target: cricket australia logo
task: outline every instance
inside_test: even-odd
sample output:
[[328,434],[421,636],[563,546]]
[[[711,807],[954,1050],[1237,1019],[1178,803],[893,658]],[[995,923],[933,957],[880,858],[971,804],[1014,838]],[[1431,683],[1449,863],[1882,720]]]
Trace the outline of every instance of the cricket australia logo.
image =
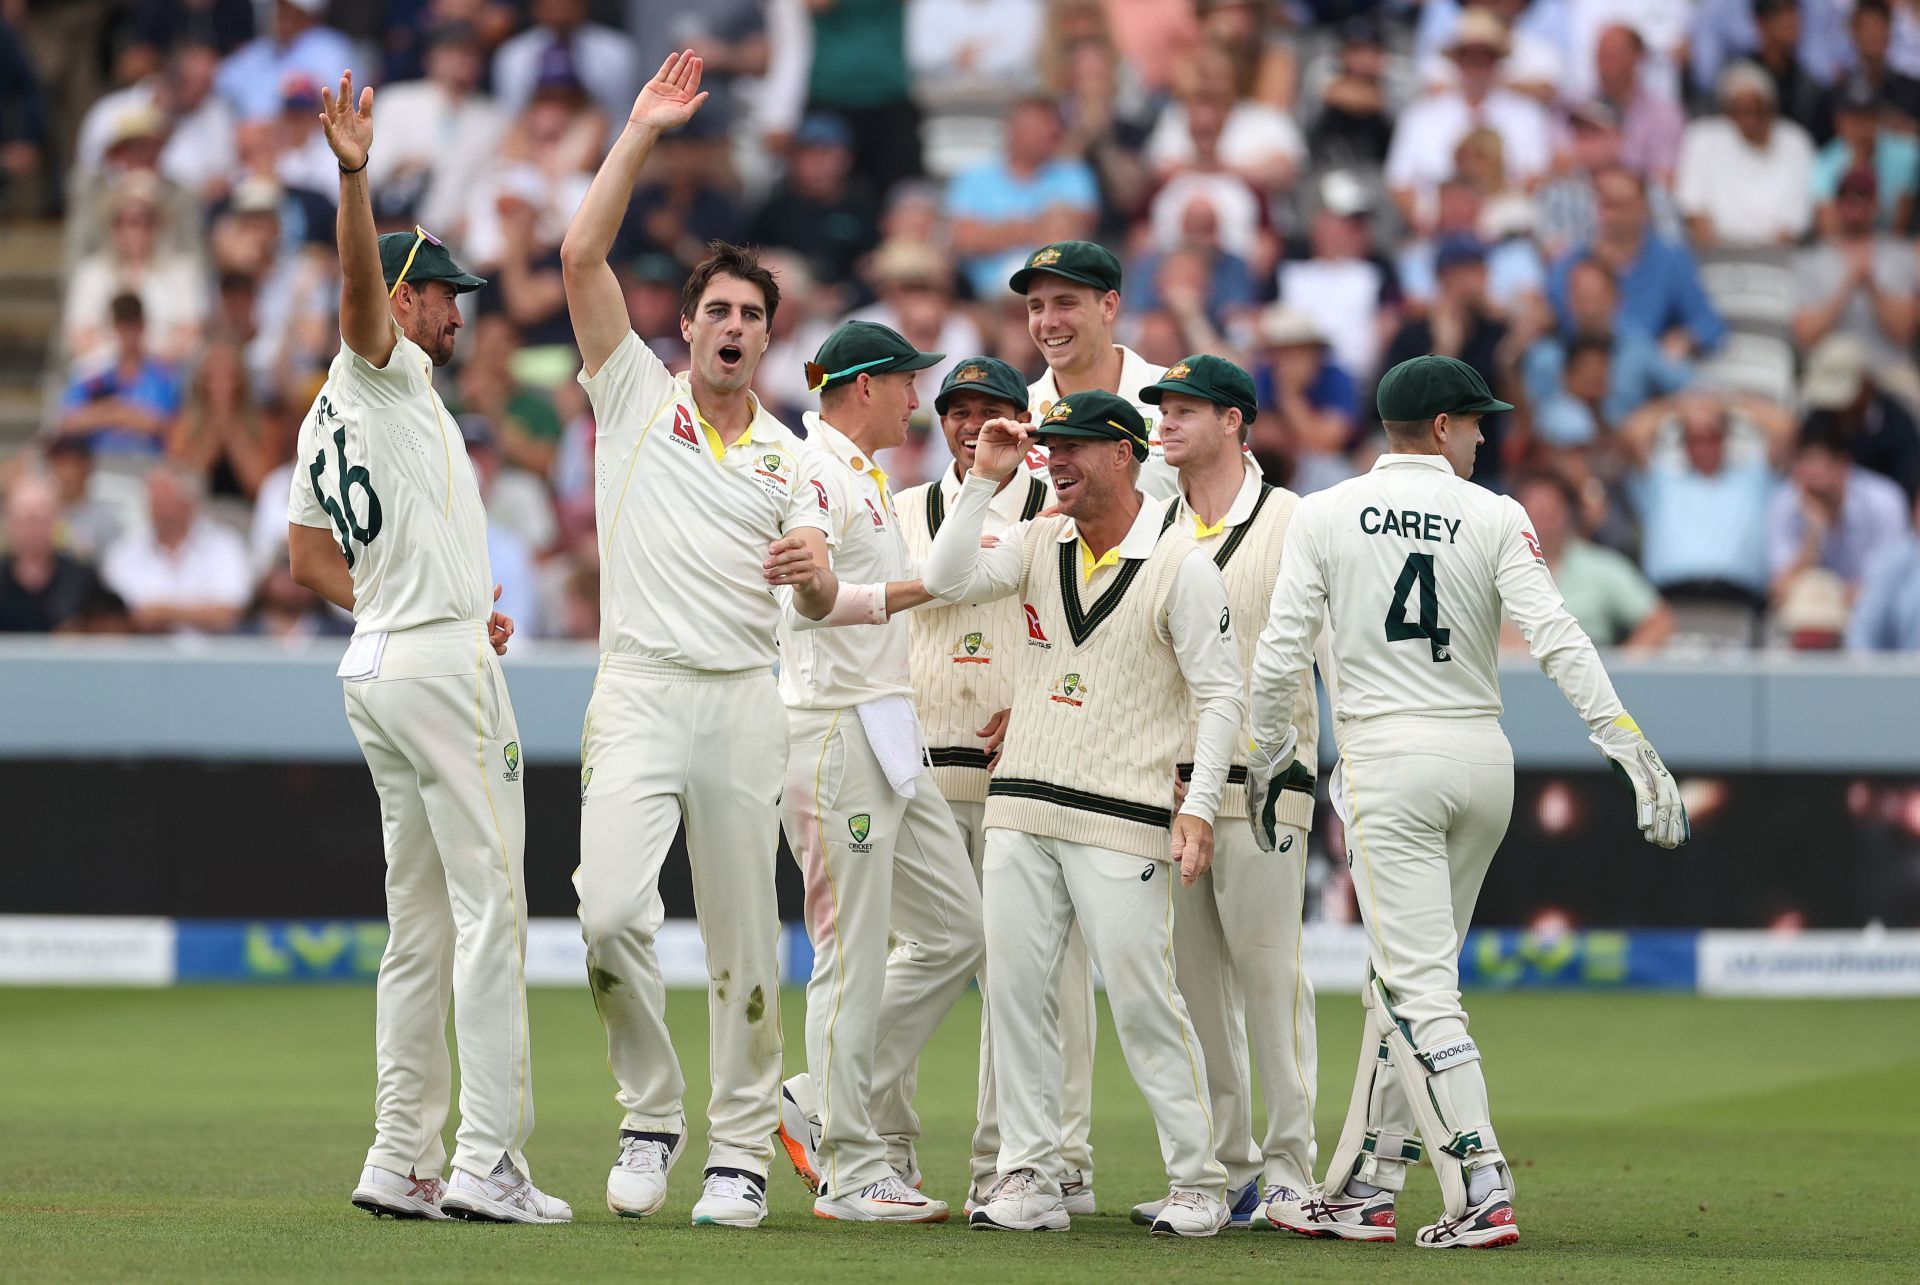
[[1051,701],[1067,704],[1076,708],[1082,706],[1090,690],[1079,673],[1068,673],[1055,681],[1049,697]]
[[960,369],[953,378],[954,384],[979,383],[985,382],[988,377],[985,369],[977,365],[969,365]]
[[991,663],[992,644],[986,641],[979,630],[965,634],[951,649],[951,657],[954,664]]
[[783,487],[788,485],[788,480],[783,471],[784,460],[780,455],[771,453],[760,457],[754,471],[757,476],[768,478]]
[[1058,262],[1061,257],[1061,252],[1057,247],[1049,246],[1036,252],[1029,261],[1028,266],[1034,268],[1045,267]]
[[1181,362],[1166,371],[1165,378],[1169,380],[1184,380],[1191,374],[1191,366],[1185,362]]
[[871,830],[871,815],[866,813],[851,815],[848,820],[848,827],[852,840],[849,846],[850,851],[863,853],[871,851],[873,845],[867,841]]
[[503,756],[505,767],[503,774],[503,780],[510,783],[520,780],[520,766],[521,760],[520,749],[516,740],[506,743],[503,749]]

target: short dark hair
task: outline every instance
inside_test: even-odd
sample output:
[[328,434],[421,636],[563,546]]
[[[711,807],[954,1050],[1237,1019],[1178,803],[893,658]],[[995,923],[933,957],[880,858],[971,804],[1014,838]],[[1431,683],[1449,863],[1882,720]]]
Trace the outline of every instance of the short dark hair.
[[1431,435],[1433,420],[1430,418],[1418,420],[1383,420],[1382,425],[1391,442],[1410,440],[1423,440]]
[[1572,339],[1567,345],[1565,361],[1569,367],[1579,357],[1596,353],[1611,359],[1614,340],[1610,334],[1599,332],[1583,332]]
[[113,325],[144,325],[144,306],[139,296],[130,292],[123,292],[113,297],[110,304],[110,317]]
[[1873,13],[1890,22],[1891,18],[1891,7],[1887,0],[1856,0],[1851,17],[1856,18],[1864,14]]
[[695,267],[683,286],[680,314],[683,319],[692,320],[706,289],[717,276],[730,276],[756,286],[762,293],[770,328],[780,300],[780,293],[774,273],[762,263],[757,247],[741,246],[714,239],[707,244],[708,256]]
[[1809,450],[1822,450],[1839,457],[1850,458],[1852,454],[1852,435],[1838,413],[1825,410],[1817,410],[1808,415],[1800,429],[1797,440],[1798,450],[1803,453]]
[[1596,274],[1605,279],[1611,287],[1617,290],[1619,286],[1618,275],[1605,263],[1589,255],[1574,259],[1568,269],[1569,283],[1574,274],[1582,272]]

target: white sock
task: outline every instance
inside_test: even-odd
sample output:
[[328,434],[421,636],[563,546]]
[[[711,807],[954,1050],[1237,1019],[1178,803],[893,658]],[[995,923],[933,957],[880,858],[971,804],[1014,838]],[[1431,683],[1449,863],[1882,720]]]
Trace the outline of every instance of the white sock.
[[1498,1163],[1484,1162],[1467,1171],[1467,1193],[1469,1205],[1477,1204],[1486,1199],[1496,1189],[1499,1173]]
[[1351,1197],[1363,1199],[1374,1195],[1385,1190],[1355,1178],[1350,1178],[1344,1190],[1345,1194]]

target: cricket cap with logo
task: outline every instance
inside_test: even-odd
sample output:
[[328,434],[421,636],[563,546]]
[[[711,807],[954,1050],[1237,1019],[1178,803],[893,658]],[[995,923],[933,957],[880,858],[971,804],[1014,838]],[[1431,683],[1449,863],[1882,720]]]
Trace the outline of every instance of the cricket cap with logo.
[[1133,404],[1117,395],[1100,389],[1067,395],[1055,402],[1033,430],[1038,437],[1077,437],[1129,442],[1135,460],[1144,462],[1148,455],[1148,437],[1145,421]]
[[1019,372],[1007,362],[988,356],[973,356],[958,362],[947,376],[934,400],[936,415],[945,416],[954,394],[965,391],[974,391],[1015,406],[1016,411],[1026,408],[1028,397],[1026,384]]
[[1481,375],[1466,363],[1452,357],[1429,354],[1402,361],[1382,376],[1376,394],[1376,409],[1381,419],[1387,422],[1428,421],[1441,414],[1477,414],[1512,411],[1513,405],[1494,397]]
[[1028,257],[1023,266],[1012,274],[1008,283],[1014,292],[1024,295],[1032,278],[1044,272],[1103,291],[1120,291],[1124,274],[1119,260],[1101,244],[1082,240],[1069,240],[1043,246]]
[[946,358],[943,353],[919,351],[898,332],[884,325],[866,321],[847,321],[830,333],[805,369],[809,390],[815,392],[846,385],[863,373],[874,375],[922,370],[938,364]]
[[452,285],[457,293],[470,292],[486,284],[486,279],[467,272],[456,263],[444,245],[430,234],[417,228],[412,231],[381,234],[378,244],[383,275],[390,293],[401,283],[418,284],[430,281],[444,281]]
[[1244,369],[1224,358],[1207,354],[1197,354],[1185,358],[1168,368],[1161,380],[1140,390],[1141,400],[1158,406],[1166,393],[1187,395],[1241,411],[1244,424],[1255,420],[1257,402],[1253,379]]

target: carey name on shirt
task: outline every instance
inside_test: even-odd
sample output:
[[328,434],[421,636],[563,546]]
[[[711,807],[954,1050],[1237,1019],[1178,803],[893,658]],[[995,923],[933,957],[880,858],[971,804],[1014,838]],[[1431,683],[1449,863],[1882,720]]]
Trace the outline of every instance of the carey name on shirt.
[[1463,520],[1415,510],[1394,510],[1368,506],[1359,513],[1359,524],[1363,532],[1370,535],[1393,535],[1439,543],[1453,544]]

